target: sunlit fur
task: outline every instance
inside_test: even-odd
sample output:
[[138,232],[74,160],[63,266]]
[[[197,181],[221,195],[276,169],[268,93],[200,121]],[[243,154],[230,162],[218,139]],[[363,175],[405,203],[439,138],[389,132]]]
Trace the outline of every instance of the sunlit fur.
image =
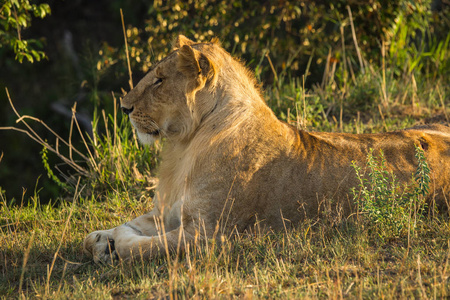
[[211,237],[218,233],[240,232],[251,229],[257,221],[258,228],[277,230],[295,226],[300,219],[320,217],[325,207],[347,216],[354,211],[354,201],[349,194],[352,187],[357,187],[358,183],[352,161],[364,168],[369,149],[373,148],[376,154],[384,152],[388,169],[394,172],[398,181],[404,183],[409,182],[416,167],[415,145],[423,148],[432,172],[432,180],[428,200],[437,204],[439,208],[447,208],[450,197],[450,128],[442,125],[425,126],[391,133],[358,135],[338,133],[324,133],[300,131],[278,120],[263,100],[255,77],[242,63],[231,57],[217,42],[195,43],[180,35],[175,44],[174,51],[156,65],[122,101],[122,106],[127,109],[133,108],[130,119],[143,143],[150,143],[161,137],[165,139],[159,173],[159,184],[154,201],[154,210],[126,224],[110,230],[91,233],[85,240],[84,248],[97,261],[108,260],[111,256],[106,250],[108,240],[114,240],[114,251],[121,259],[135,256],[152,257],[167,248],[172,249],[182,248],[201,234]]

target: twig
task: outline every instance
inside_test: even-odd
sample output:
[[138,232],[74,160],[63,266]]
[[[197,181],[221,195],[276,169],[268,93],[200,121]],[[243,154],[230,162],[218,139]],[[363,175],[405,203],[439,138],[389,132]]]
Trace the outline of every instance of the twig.
[[322,89],[329,84],[328,83],[328,79],[330,78],[329,71],[330,73],[330,68],[331,54],[331,48],[329,48],[329,52],[328,53],[326,62],[325,69],[323,73],[323,76],[321,85]]
[[[86,141],[80,127],[78,122],[76,118],[74,116],[73,120],[74,120],[81,137],[86,148],[88,152],[90,157],[89,161],[91,161],[92,166],[95,167],[96,170],[99,171],[99,169],[97,165]],[[74,106],[72,109],[72,114],[75,115],[76,111],[76,102]]]
[[68,159],[64,156],[62,155],[47,143],[39,140],[35,137],[29,132],[25,130],[19,128],[13,127],[0,127],[0,130],[10,130],[17,131],[23,133],[27,135],[32,139],[46,148],[57,155],[62,160],[73,168],[78,172],[85,176],[89,177],[89,172],[85,169],[77,164],[75,162]]
[[347,9],[349,14],[351,27],[353,40],[354,42],[357,53],[358,59],[361,67],[361,71],[364,75],[364,72],[365,74],[363,61],[362,59],[358,44],[354,27],[351,10],[349,6],[347,4]]
[[275,81],[277,84],[278,86],[278,77],[272,62],[269,55],[269,51],[267,51],[265,55],[265,56],[268,60],[272,71],[273,72]]
[[[88,158],[75,148],[69,143],[63,139],[44,122],[41,120],[34,117],[28,116],[21,116],[17,111],[13,103],[7,88],[5,88],[8,99],[11,107],[17,117],[16,123],[22,123],[26,126],[27,130],[17,128],[12,126],[8,127],[0,127],[0,130],[12,130],[27,134],[31,139],[35,141],[47,149],[54,153],[62,160],[78,172],[84,176],[89,177],[90,173],[84,168],[77,164],[71,157],[70,159],[59,153],[59,140],[61,140],[65,145],[69,147],[70,151],[75,151],[80,157],[86,161],[89,161]],[[24,120],[30,119],[41,124],[56,137],[57,143],[56,148],[52,147],[48,142],[44,140],[33,130],[29,124]],[[84,141],[83,135],[81,131],[78,126],[78,128]]]
[[[71,114],[71,120],[69,134],[69,145],[72,146],[72,141],[73,125],[75,117],[75,114]],[[69,156],[72,161],[72,152],[71,148],[73,147],[69,147]],[[75,101],[74,107],[76,106],[76,102]]]
[[383,39],[382,41],[382,50],[381,48],[382,56],[382,85],[381,90],[382,88],[382,93],[384,105],[386,108],[388,105],[388,100],[386,82],[386,64],[385,60],[386,54],[385,43]]
[[129,80],[130,90],[133,89],[132,73],[130,63],[128,48],[126,31],[125,28],[123,14],[122,9],[120,9],[120,10],[122,25],[123,32],[125,45],[125,49],[127,60],[128,70],[130,79],[129,77]]
[[[54,135],[57,139],[62,141],[65,145],[69,147],[70,151],[74,151],[84,159],[87,160],[87,157],[75,148],[73,146],[71,143],[66,141],[62,138],[54,131],[43,121],[37,118],[31,116],[25,115],[16,120],[16,123],[22,122],[23,124],[25,119],[30,119],[41,124],[42,125]],[[36,136],[38,136],[37,134],[33,132]],[[42,141],[42,139],[38,139],[41,141]]]
[[117,101],[113,91],[112,94],[114,106],[114,122],[113,126],[114,130],[114,141],[113,139],[114,146],[117,145]]
[[[80,124],[91,137],[93,136],[92,123],[92,119],[85,114],[78,112],[77,112],[76,116],[75,116]],[[72,113],[71,108],[67,108],[62,104],[59,102],[55,102],[51,104],[51,109],[61,115],[71,120],[73,116],[72,117]]]
[[20,115],[15,108],[11,99],[9,92],[7,88],[5,88],[8,99],[10,103],[10,105],[16,115],[21,122],[25,125],[41,144],[46,144],[44,140],[42,140],[38,134],[22,119]]
[[[25,115],[21,116],[17,111],[13,103],[7,88],[5,88],[8,99],[11,107],[18,118],[16,121],[16,123],[22,122],[28,129],[30,131],[16,129],[16,130],[27,133],[32,139],[59,155],[59,152],[55,150],[46,142],[33,130],[29,124],[25,122],[25,119],[30,119],[41,124],[48,130],[58,139],[62,141],[63,143],[69,147],[71,147],[69,143],[62,138],[54,131],[43,121],[34,117]],[[88,158],[72,146],[72,149],[85,160]],[[9,130],[15,127],[0,127],[0,130]]]
[[20,41],[22,41],[21,36],[21,32],[19,23],[18,18],[17,11],[14,5],[12,6],[13,10],[14,17],[16,21],[17,26],[16,28],[19,42]]
[[350,59],[351,58],[347,56],[347,60],[351,76],[353,83],[356,84],[356,79],[353,69],[352,64]]

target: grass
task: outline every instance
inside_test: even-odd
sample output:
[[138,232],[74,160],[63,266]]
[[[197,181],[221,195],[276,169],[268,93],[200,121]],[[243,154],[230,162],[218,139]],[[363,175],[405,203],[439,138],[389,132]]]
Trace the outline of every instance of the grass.
[[[382,238],[368,218],[354,216],[345,218],[326,210],[320,220],[307,219],[291,231],[261,234],[257,231],[232,237],[220,243],[208,241],[194,245],[181,255],[171,255],[150,261],[119,262],[113,265],[96,265],[82,253],[82,240],[91,231],[115,227],[152,209],[152,171],[158,163],[157,150],[139,146],[127,121],[120,118],[116,111],[111,116],[101,111],[95,119],[93,136],[84,138],[84,148],[77,157],[70,135],[64,151],[46,141],[56,154],[65,157],[67,163],[83,170],[84,176],[66,176],[61,178],[68,186],[61,198],[43,205],[37,189],[31,197],[20,200],[6,199],[4,191],[0,189],[0,297],[6,298],[171,298],[306,298],[442,298],[450,296],[450,225],[446,212],[421,219],[412,231],[402,231]],[[398,65],[383,53],[381,65],[365,63],[364,72],[356,72],[351,62],[337,66],[329,61],[330,68],[325,71],[323,83],[310,90],[304,88],[305,79],[289,79],[287,70],[280,73],[272,87],[266,87],[267,101],[281,119],[303,128],[357,133],[393,130],[426,121],[449,121],[450,88],[446,74],[439,69],[433,74],[412,68],[402,68],[403,72],[398,75]],[[379,176],[373,182],[383,183],[391,179],[374,164]],[[427,56],[411,57],[415,65],[425,65]],[[51,151],[42,155],[49,171],[51,167],[46,160]],[[403,54],[402,64],[411,64]],[[61,137],[56,137],[60,146],[64,145]],[[355,202],[362,200],[355,193]],[[31,120],[22,116],[16,116],[22,120]],[[370,185],[365,196],[370,197]],[[78,128],[75,119],[72,128]]]
[[14,206],[2,205],[1,210],[0,294],[7,298],[22,295],[28,298],[98,298],[125,297],[160,298],[164,297],[185,298],[195,297],[210,298],[224,296],[284,298],[314,297],[397,298],[447,297],[450,293],[448,279],[450,275],[449,250],[450,228],[447,220],[442,217],[428,220],[420,224],[413,236],[393,239],[388,242],[380,242],[376,234],[364,228],[358,220],[325,219],[315,222],[307,220],[290,232],[262,234],[248,234],[233,238],[219,245],[211,241],[193,248],[186,255],[165,257],[148,262],[135,261],[113,265],[96,265],[81,253],[83,237],[90,231],[118,225],[148,209],[151,200],[137,202],[124,193],[113,194],[106,202],[93,198],[74,197],[73,202],[65,202],[56,207],[33,202],[26,206]]

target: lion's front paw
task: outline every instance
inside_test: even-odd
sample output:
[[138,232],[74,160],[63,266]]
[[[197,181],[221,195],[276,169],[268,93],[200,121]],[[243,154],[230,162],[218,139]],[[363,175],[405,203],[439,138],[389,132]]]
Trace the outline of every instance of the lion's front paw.
[[91,233],[85,238],[84,243],[84,252],[88,255],[92,256],[95,263],[112,263],[113,261],[119,259],[115,249],[115,243],[112,237],[112,230],[106,230],[104,231],[96,231]]

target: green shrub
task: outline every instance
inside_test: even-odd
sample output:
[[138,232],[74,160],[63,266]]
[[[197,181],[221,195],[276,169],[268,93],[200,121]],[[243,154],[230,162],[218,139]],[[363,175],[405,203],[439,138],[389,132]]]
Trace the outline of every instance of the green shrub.
[[382,240],[398,237],[414,231],[418,224],[423,218],[427,205],[425,201],[425,197],[429,189],[430,177],[430,170],[426,161],[423,150],[416,146],[416,156],[418,163],[415,173],[410,184],[406,185],[400,184],[392,172],[387,171],[385,157],[381,150],[378,158],[374,156],[372,148],[367,156],[367,177],[360,167],[356,163],[352,163],[359,181],[359,190],[352,188],[353,197],[358,206],[359,210],[363,217],[364,223],[370,231],[376,232]]
[[[236,55],[245,58],[251,66],[259,65],[259,58],[264,58],[262,68],[269,71],[271,67],[265,58],[266,53],[272,60],[273,66],[277,72],[283,72],[286,68],[290,68],[290,73],[299,76],[305,73],[309,59],[313,56],[309,70],[307,87],[319,82],[330,63],[336,62],[340,65],[351,63],[356,71],[365,68],[365,61],[379,63],[383,46],[387,46],[392,57],[398,56],[395,62],[399,68],[403,68],[407,59],[419,59],[421,63],[433,69],[439,60],[443,66],[445,61],[439,53],[446,46],[445,41],[439,48],[438,44],[445,39],[450,27],[446,17],[449,9],[445,7],[442,12],[432,11],[431,0],[412,2],[408,0],[394,1],[381,0],[368,2],[360,1],[349,2],[342,0],[330,2],[316,1],[304,2],[271,0],[262,2],[257,0],[245,1],[208,0],[196,1],[182,1],[178,0],[160,1],[156,0],[148,3],[144,25],[128,26],[127,35],[130,45],[133,68],[146,72],[154,61],[161,59],[171,50],[171,44],[176,35],[182,33],[197,41],[206,41],[215,36],[220,38],[224,47]],[[276,80],[271,72],[264,72],[264,82]],[[139,23],[134,20],[124,20],[133,23]],[[105,43],[104,50],[111,47]],[[118,56],[124,52],[117,52]]]

